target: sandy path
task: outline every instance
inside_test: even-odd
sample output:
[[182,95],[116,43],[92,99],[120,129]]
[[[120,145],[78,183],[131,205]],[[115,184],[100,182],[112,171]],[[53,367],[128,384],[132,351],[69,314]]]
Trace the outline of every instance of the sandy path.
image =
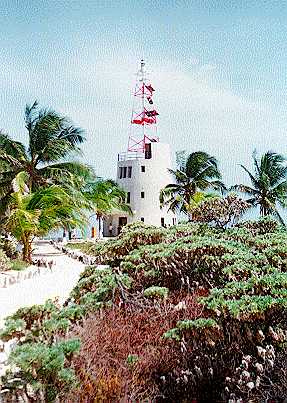
[[63,254],[48,243],[40,243],[36,246],[35,254],[47,260],[54,260],[56,263],[51,272],[43,269],[43,274],[14,284],[6,288],[0,288],[0,327],[3,327],[3,319],[14,312],[20,307],[44,303],[47,299],[52,298],[59,297],[61,303],[65,300],[76,283],[80,273],[84,269],[85,265]]

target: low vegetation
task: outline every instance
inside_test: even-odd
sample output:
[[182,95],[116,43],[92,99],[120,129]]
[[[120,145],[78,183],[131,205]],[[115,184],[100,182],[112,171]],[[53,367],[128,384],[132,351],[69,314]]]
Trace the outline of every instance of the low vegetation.
[[231,228],[216,228],[203,223],[183,224],[166,229],[151,227],[140,223],[126,227],[117,240],[92,244],[79,244],[82,250],[95,256],[98,262],[108,264],[106,268],[87,267],[63,308],[59,307],[56,301],[48,301],[45,305],[20,309],[8,319],[1,335],[2,340],[18,340],[17,345],[10,357],[10,368],[3,380],[6,399],[12,396],[24,396],[37,401],[54,402],[56,398],[63,402],[130,401],[184,402],[193,400],[198,402],[247,401],[284,400],[287,395],[287,292],[287,232],[279,224],[267,217],[258,221],[241,223]]

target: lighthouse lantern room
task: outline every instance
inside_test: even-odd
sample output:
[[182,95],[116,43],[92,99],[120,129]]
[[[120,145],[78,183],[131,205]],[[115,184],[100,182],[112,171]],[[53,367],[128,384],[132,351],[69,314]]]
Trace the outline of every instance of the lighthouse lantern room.
[[157,121],[159,114],[154,103],[154,96],[155,90],[147,77],[144,60],[141,61],[133,96],[133,105],[127,151],[118,155],[117,174],[117,183],[126,191],[127,197],[126,202],[131,206],[132,215],[125,213],[116,213],[110,216],[105,220],[104,227],[104,236],[114,236],[118,235],[122,227],[128,223],[139,221],[152,225],[165,227],[176,224],[176,215],[165,208],[160,207],[159,195],[161,190],[169,183],[173,180],[168,170],[172,167],[170,149],[169,145],[160,142],[157,132]]

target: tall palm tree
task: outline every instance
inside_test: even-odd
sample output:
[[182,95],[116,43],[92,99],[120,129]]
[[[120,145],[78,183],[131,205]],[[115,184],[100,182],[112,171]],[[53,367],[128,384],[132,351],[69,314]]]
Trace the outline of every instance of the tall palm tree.
[[178,163],[178,169],[174,170],[170,169],[170,173],[173,175],[175,182],[167,185],[160,193],[160,201],[162,206],[168,206],[169,210],[182,212],[188,215],[189,219],[191,218],[189,212],[191,202],[192,204],[192,199],[198,191],[215,190],[221,190],[226,189],[221,181],[221,175],[218,168],[218,164],[216,158],[202,151],[192,152],[187,158],[182,158]]
[[0,132],[0,203],[2,207],[6,204],[8,196],[12,191],[12,181],[19,172],[26,172],[28,176],[27,184],[29,189],[33,191],[44,185],[48,185],[54,183],[62,184],[66,181],[73,175],[80,175],[90,169],[83,164],[69,160],[80,152],[79,146],[84,140],[82,129],[73,126],[68,119],[51,110],[39,108],[37,100],[30,106],[26,106],[25,115],[25,126],[27,130],[27,146],[20,142],[14,140],[6,134]]
[[278,210],[279,206],[283,208],[287,206],[286,200],[287,194],[287,171],[286,158],[281,155],[274,152],[269,151],[262,155],[260,159],[258,159],[255,152],[253,154],[253,159],[254,171],[253,173],[243,165],[240,165],[248,175],[251,182],[251,186],[241,184],[233,186],[233,190],[238,190],[249,197],[247,200],[251,205],[255,207],[259,206],[261,216],[273,215],[278,218],[281,223],[285,224]]

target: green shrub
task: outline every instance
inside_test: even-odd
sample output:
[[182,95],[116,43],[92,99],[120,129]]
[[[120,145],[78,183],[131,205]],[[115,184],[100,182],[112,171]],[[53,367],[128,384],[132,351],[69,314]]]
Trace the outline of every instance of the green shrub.
[[116,289],[120,286],[127,288],[129,288],[132,281],[130,277],[126,274],[119,273],[115,272],[110,268],[94,268],[93,270],[88,269],[85,273],[81,278],[76,286],[71,293],[70,297],[78,303],[84,295],[88,293],[93,293],[94,302],[105,302],[109,301],[112,297]]
[[138,223],[130,224],[124,227],[121,233],[117,239],[92,243],[88,243],[78,244],[77,246],[84,252],[95,257],[97,264],[106,264],[116,268],[123,259],[126,256],[133,250],[138,248],[143,245],[157,244],[163,240],[167,233],[165,229],[147,225],[143,223],[139,222]]
[[80,343],[78,339],[59,342],[49,346],[45,344],[39,343],[26,344],[16,347],[10,356],[10,361],[22,371],[22,378],[29,384],[33,382],[37,378],[38,396],[43,395],[46,402],[54,402],[56,398],[60,396],[64,397],[66,392],[76,386],[77,379],[72,369],[66,367],[72,357],[80,348]]
[[267,216],[268,217],[264,217],[257,220],[251,220],[243,222],[237,224],[237,227],[242,229],[247,230],[253,235],[260,235],[278,232],[282,229],[282,227],[277,220],[276,221],[273,217]]
[[152,286],[144,290],[144,296],[146,297],[159,298],[163,298],[163,299],[167,298],[169,291],[169,289],[165,287]]
[[212,328],[218,328],[218,323],[214,320],[210,318],[198,318],[200,319],[190,320],[182,320],[177,322],[176,327],[171,329],[164,333],[163,337],[167,339],[174,339],[178,341],[182,340],[181,339],[181,336],[184,331],[198,331],[207,329]]
[[20,271],[25,269],[30,266],[30,264],[20,259],[16,258],[11,260],[11,270]]

